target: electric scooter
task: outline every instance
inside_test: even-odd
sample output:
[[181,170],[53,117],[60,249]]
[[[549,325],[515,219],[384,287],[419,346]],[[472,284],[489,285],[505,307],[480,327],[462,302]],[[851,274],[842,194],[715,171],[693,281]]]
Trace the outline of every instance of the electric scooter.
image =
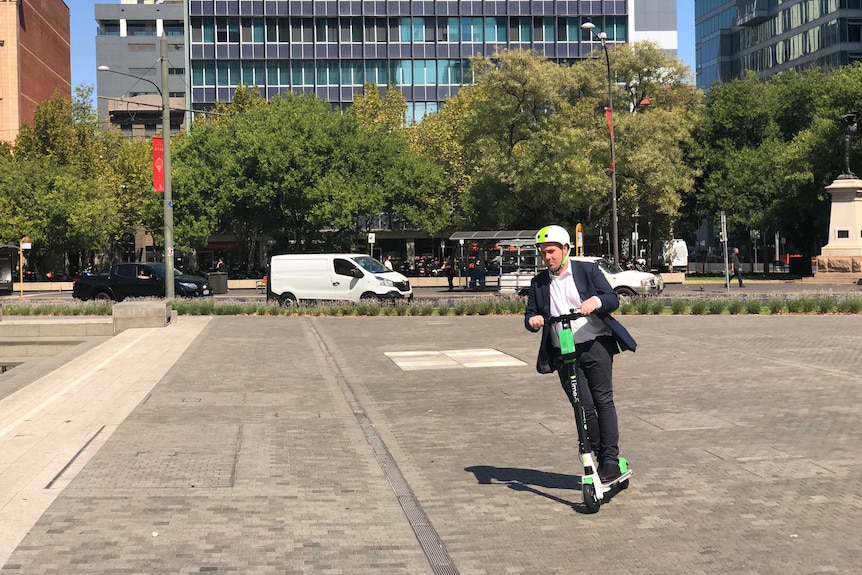
[[598,512],[606,494],[617,487],[621,490],[629,488],[629,479],[632,473],[625,458],[619,457],[619,464],[621,475],[612,481],[607,483],[602,482],[598,472],[598,467],[591,450],[587,432],[586,419],[579,395],[577,378],[575,345],[571,322],[583,316],[579,312],[571,309],[569,314],[550,317],[549,323],[562,323],[562,328],[559,333],[562,358],[569,371],[569,378],[572,394],[572,400],[578,432],[579,450],[580,459],[584,467],[584,471],[581,482],[584,505],[590,513]]

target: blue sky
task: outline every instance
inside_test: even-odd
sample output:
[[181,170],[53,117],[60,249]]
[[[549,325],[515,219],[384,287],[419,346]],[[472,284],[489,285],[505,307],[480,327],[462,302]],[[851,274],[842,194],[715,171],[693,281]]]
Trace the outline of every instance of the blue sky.
[[[96,28],[94,6],[97,2],[93,0],[64,0],[69,7],[71,20],[72,82],[73,87],[83,84],[95,86],[96,82],[96,69],[98,65],[95,58],[95,40]],[[694,36],[694,0],[677,0],[678,13],[677,22],[678,27],[679,57],[691,68],[693,80],[695,61]],[[119,3],[109,0],[102,0],[97,3]]]

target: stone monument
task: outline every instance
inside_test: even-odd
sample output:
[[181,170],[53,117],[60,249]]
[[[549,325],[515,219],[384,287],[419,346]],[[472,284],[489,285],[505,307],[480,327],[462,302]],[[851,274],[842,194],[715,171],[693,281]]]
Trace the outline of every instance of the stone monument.
[[843,129],[844,161],[844,172],[835,179],[832,184],[826,187],[831,197],[831,205],[828,242],[821,250],[821,254],[817,259],[817,278],[824,277],[840,281],[855,281],[862,276],[862,181],[850,170],[850,150],[858,128],[859,112],[852,112],[842,116],[840,120]]

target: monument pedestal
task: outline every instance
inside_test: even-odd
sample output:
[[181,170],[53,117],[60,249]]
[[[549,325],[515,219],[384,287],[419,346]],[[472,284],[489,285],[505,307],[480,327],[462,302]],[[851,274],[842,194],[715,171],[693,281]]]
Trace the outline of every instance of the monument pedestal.
[[827,189],[831,197],[831,205],[828,242],[821,250],[821,255],[817,257],[817,279],[833,279],[840,283],[857,281],[862,275],[862,179],[847,175],[837,178]]

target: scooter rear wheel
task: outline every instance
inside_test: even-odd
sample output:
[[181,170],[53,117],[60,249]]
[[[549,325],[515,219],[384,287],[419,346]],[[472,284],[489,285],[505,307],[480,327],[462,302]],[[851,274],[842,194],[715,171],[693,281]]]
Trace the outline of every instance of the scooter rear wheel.
[[583,499],[586,509],[591,513],[595,513],[599,511],[601,503],[596,494],[595,486],[591,484],[586,484],[582,486]]

